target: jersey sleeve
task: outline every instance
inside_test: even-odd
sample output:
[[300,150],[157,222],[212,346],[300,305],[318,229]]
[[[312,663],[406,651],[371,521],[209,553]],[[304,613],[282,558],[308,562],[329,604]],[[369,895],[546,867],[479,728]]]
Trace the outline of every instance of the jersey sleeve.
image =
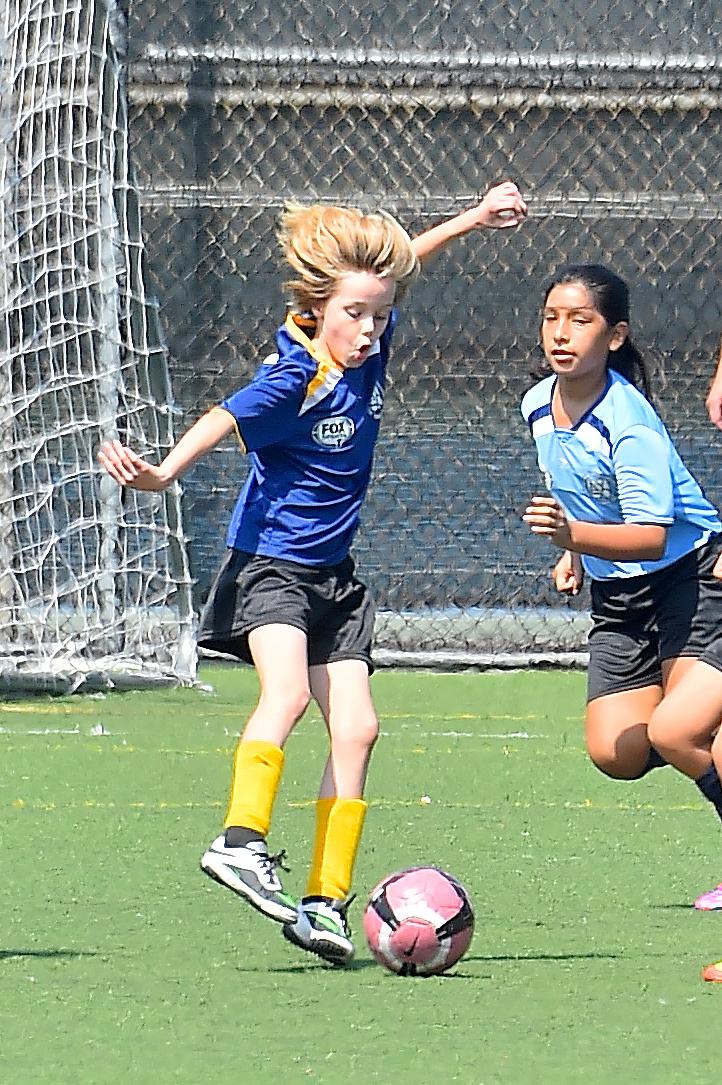
[[647,426],[636,425],[625,431],[616,442],[612,457],[620,507],[624,521],[628,523],[648,523],[668,525],[674,522],[674,506],[673,485],[668,445],[661,434]]
[[247,450],[254,451],[275,443],[286,436],[290,426],[297,418],[305,395],[309,377],[305,367],[296,360],[277,361],[277,356],[271,356],[261,367],[251,383],[225,399],[220,405],[233,416],[239,434]]

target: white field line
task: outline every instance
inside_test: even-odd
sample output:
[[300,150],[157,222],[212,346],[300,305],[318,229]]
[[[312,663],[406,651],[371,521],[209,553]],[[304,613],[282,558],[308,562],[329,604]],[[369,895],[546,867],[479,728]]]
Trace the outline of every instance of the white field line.
[[73,729],[54,728],[21,730],[17,730],[0,727],[0,735],[8,735],[18,737],[34,736],[38,737],[55,735],[89,737],[108,737],[112,735],[114,737],[124,732],[109,732],[101,723],[93,727],[90,728],[86,731],[82,731],[77,727]]

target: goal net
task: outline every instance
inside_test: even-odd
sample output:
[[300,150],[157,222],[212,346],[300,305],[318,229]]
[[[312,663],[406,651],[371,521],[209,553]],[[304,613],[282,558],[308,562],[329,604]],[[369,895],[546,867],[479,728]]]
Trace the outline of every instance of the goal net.
[[146,293],[138,195],[128,163],[127,117],[123,81],[124,21],[111,0],[5,0],[0,31],[0,339],[0,688],[56,691],[132,687],[194,680],[195,658],[191,585],[177,486],[161,495],[122,490],[97,466],[96,453],[102,439],[118,437],[154,459],[172,444],[173,403],[156,302]]

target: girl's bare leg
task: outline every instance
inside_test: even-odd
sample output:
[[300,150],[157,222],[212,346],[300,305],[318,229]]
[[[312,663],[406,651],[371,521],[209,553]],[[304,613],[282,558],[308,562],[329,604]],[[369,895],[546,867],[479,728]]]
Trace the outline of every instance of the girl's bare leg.
[[597,698],[588,703],[586,718],[586,739],[588,752],[595,765],[608,776],[622,780],[638,779],[648,767],[651,748],[648,732],[648,723],[662,699],[662,689],[657,684],[634,690],[610,694]]

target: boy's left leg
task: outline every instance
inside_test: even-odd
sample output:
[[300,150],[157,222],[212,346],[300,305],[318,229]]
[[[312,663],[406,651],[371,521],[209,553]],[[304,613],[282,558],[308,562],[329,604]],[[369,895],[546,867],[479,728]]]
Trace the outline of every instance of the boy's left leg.
[[327,722],[331,746],[316,806],[316,826],[311,865],[305,894],[300,904],[297,922],[284,927],[284,936],[295,945],[314,953],[333,964],[346,964],[353,958],[354,949],[347,918],[348,896],[367,808],[363,795],[370,755],[378,734],[378,724],[371,697],[366,663],[359,660],[342,660],[310,668],[311,690]]

